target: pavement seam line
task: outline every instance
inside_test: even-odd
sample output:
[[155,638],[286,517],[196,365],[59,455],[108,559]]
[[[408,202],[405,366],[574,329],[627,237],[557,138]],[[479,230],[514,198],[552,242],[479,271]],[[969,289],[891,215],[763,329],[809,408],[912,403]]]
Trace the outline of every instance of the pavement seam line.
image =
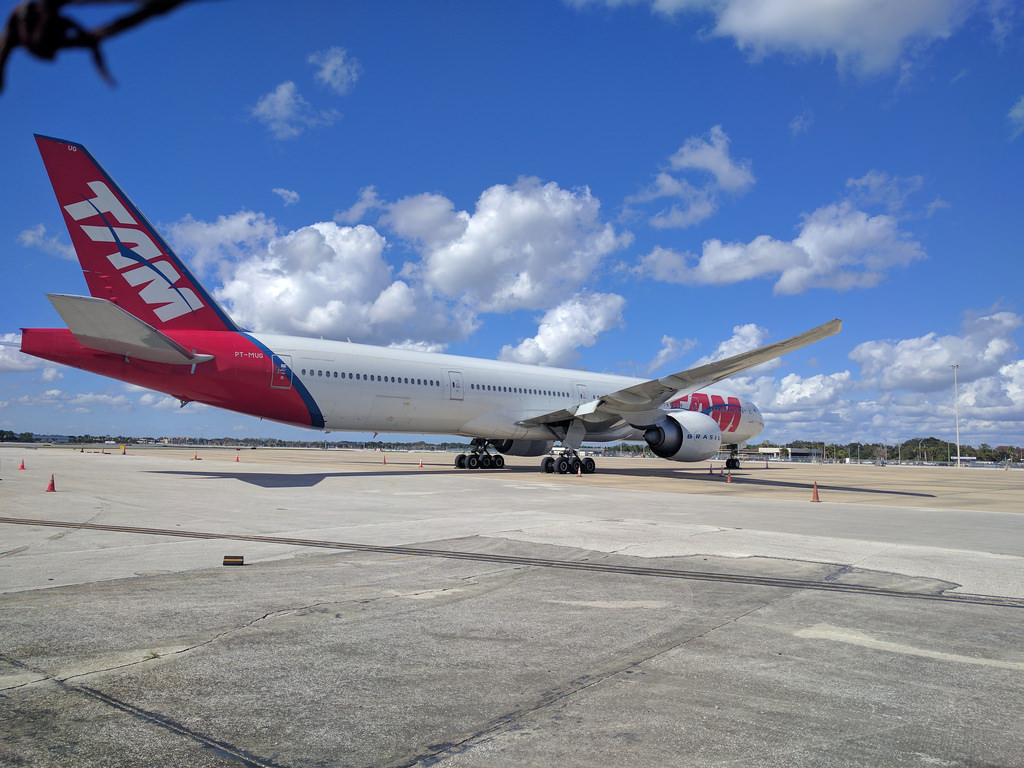
[[196,731],[168,717],[131,704],[90,687],[67,682],[0,653],[0,660],[13,666],[43,677],[63,690],[81,695],[121,711],[133,717],[170,732],[186,738],[214,751],[222,756],[239,762],[244,765],[254,768],[285,768],[281,764],[253,755],[239,748]]

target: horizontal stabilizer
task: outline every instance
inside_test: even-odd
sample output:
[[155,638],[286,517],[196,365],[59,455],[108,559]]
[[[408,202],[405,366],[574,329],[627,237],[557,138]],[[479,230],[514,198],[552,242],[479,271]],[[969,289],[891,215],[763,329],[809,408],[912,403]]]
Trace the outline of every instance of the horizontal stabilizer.
[[106,299],[58,294],[46,294],[79,343],[90,349],[121,355],[130,358],[158,363],[184,365],[200,363],[213,359],[212,355],[191,352],[161,332]]

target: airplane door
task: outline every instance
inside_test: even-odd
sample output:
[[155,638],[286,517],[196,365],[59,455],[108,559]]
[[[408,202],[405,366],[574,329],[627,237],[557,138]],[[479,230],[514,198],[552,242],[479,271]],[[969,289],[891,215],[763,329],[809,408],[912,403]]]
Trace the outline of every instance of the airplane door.
[[272,367],[273,365],[270,387],[280,389],[287,389],[291,388],[292,377],[291,362],[291,355],[271,355]]
[[577,384],[578,398],[578,402],[582,403],[589,402],[591,399],[588,392],[588,388],[586,384]]
[[450,395],[450,400],[464,400],[463,381],[462,373],[457,371],[449,371]]

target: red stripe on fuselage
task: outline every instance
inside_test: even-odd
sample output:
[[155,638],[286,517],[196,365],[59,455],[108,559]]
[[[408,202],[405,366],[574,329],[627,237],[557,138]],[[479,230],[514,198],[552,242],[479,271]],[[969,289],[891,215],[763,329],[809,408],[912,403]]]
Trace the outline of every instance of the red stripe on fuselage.
[[166,334],[187,349],[197,353],[213,355],[215,359],[193,366],[156,363],[135,359],[126,360],[123,356],[84,348],[68,329],[23,329],[21,350],[27,354],[161,392],[180,400],[193,401],[258,417],[304,427],[313,427],[310,411],[294,386],[282,387],[270,357],[243,334],[213,331],[188,331],[170,332]]

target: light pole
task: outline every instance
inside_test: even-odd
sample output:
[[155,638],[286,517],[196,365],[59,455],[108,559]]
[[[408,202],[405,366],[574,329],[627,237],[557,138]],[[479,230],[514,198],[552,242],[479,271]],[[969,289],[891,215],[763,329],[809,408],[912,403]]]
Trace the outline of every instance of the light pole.
[[957,467],[961,467],[960,452],[961,454],[960,445],[959,423],[958,408],[958,385],[957,378],[958,364],[952,364],[952,368],[954,373],[954,394],[955,416],[956,431],[957,453]]

